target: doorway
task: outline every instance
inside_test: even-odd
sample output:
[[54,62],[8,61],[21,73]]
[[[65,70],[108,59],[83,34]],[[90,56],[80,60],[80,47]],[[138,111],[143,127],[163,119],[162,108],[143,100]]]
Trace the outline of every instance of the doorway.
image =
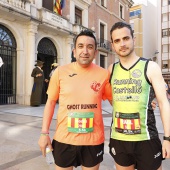
[[[50,80],[49,75],[51,71],[51,63],[52,65],[55,61],[56,63],[58,62],[57,59],[57,52],[56,48],[54,44],[51,40],[47,38],[42,38],[44,39],[41,39],[38,45],[38,49],[37,60],[40,60],[44,62],[43,66],[44,78]],[[46,83],[44,80],[44,84],[42,92],[42,104],[45,104],[48,96],[47,96],[46,92],[48,88],[48,84],[50,83]]]

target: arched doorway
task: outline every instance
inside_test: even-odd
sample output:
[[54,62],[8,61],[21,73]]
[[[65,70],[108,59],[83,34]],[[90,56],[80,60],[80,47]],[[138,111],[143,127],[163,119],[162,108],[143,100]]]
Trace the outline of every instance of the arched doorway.
[[0,104],[15,104],[16,102],[16,47],[17,47],[15,38],[10,30],[4,26],[0,24],[0,55],[4,63],[0,69]]
[[[38,52],[37,59],[43,61],[44,63],[43,68],[42,68],[44,72],[44,77],[49,80],[49,75],[51,71],[51,64],[55,62],[57,62],[57,52],[56,48],[54,44],[51,40],[47,38],[42,38],[44,39],[41,39],[38,45],[38,49],[37,50]],[[44,81],[44,88],[42,94],[42,104],[45,104],[47,99],[46,91],[48,87],[48,83],[45,83]]]

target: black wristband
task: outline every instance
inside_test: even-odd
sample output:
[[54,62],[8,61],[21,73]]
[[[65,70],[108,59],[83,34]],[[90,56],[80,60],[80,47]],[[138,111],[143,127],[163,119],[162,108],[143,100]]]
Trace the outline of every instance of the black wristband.
[[168,137],[163,136],[163,140],[166,140],[170,142],[170,136]]

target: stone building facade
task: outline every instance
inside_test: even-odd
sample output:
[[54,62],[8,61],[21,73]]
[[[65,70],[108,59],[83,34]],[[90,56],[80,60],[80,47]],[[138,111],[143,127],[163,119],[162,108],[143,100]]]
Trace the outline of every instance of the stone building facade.
[[[45,76],[47,79],[50,72],[50,67],[53,62],[56,62],[62,65],[70,63],[72,60],[73,38],[83,29],[89,29],[93,31],[98,41],[98,47],[99,53],[94,62],[102,67],[107,68],[109,64],[115,61],[115,53],[111,50],[110,39],[110,29],[113,24],[118,21],[124,21],[129,22],[129,8],[133,5],[133,0],[65,0],[65,4],[62,10],[62,15],[59,15],[53,12],[54,0],[0,0],[0,56],[5,64],[0,69],[0,105],[5,104],[14,104],[16,103],[26,105],[30,105],[30,98],[33,82],[33,78],[31,77],[31,73],[37,59],[45,62],[43,68]],[[46,95],[43,91],[43,99],[42,103],[45,103],[46,99]]]
[[159,1],[158,2],[158,44],[159,50],[158,48],[159,53],[159,57],[158,59],[160,67],[161,67],[163,76],[165,81],[168,85],[170,88],[170,0],[161,0]]

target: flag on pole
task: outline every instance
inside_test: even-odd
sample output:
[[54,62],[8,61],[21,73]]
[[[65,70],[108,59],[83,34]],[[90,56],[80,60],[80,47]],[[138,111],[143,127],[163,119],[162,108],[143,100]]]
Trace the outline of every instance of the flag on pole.
[[60,15],[62,15],[62,9],[64,8],[65,4],[65,0],[54,0],[54,12]]

